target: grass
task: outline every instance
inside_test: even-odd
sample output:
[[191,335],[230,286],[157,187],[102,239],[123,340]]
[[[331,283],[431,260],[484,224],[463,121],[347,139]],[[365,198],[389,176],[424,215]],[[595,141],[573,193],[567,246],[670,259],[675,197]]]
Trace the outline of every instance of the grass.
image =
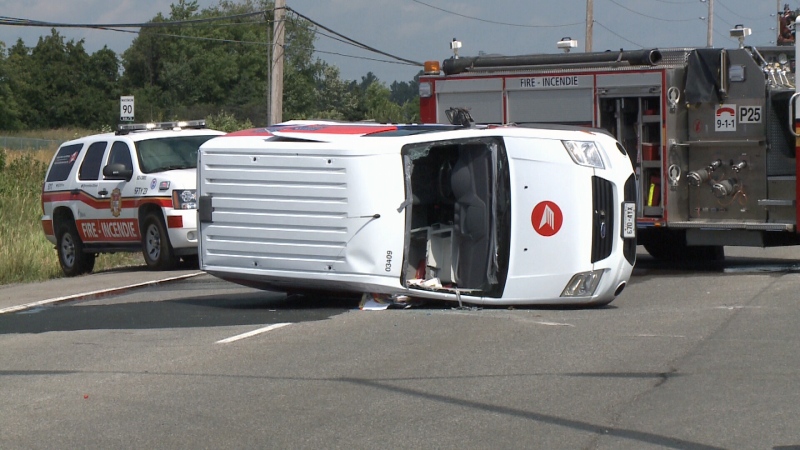
[[[63,276],[54,247],[45,237],[40,222],[42,212],[40,196],[47,166],[57,148],[43,150],[15,151],[0,149],[0,285],[41,281]],[[94,272],[119,267],[144,264],[143,257],[138,253],[98,254]],[[62,141],[95,132],[86,130],[62,130],[45,133],[38,133],[35,137]]]

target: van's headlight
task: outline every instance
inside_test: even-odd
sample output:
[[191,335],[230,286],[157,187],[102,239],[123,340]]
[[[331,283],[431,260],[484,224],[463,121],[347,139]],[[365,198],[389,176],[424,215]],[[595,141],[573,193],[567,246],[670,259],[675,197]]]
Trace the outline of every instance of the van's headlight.
[[604,169],[604,164],[602,159],[600,150],[594,141],[562,141],[563,144],[575,163],[584,166]]
[[196,190],[192,189],[190,190],[173,190],[172,198],[173,202],[173,208],[176,209],[188,210],[189,209],[197,209],[197,205]]
[[578,273],[573,276],[561,294],[561,297],[589,297],[593,295],[598,286],[605,269],[595,270],[596,271]]

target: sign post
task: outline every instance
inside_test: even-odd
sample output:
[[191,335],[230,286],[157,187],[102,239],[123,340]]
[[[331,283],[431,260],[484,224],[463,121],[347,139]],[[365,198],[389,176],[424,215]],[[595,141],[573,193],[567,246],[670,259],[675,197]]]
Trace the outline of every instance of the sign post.
[[134,96],[120,96],[120,121],[124,122],[127,121],[134,122]]

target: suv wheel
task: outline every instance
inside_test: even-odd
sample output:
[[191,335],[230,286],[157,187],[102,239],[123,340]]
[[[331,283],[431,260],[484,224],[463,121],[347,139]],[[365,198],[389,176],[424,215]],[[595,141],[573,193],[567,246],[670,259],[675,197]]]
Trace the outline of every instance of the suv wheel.
[[144,234],[143,232],[142,249],[144,259],[149,268],[155,270],[170,270],[176,266],[178,259],[174,254],[164,222],[160,215],[156,213],[150,213],[145,218],[143,222]]
[[65,275],[70,277],[92,272],[95,262],[95,253],[83,253],[83,243],[73,222],[69,222],[59,228],[56,247],[60,265]]

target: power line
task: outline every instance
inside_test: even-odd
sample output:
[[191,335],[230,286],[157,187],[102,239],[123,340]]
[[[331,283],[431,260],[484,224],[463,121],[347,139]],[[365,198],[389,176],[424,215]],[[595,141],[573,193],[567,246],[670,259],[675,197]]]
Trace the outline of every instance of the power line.
[[534,25],[510,23],[495,21],[466,15],[425,3],[419,0],[410,0],[414,2],[443,12],[461,17],[479,21],[487,23],[514,27],[535,28],[555,28],[579,25],[583,25],[585,22],[580,22],[567,24],[553,25]]
[[[380,59],[346,54],[336,52],[319,50],[311,46],[311,50],[315,53],[318,53],[357,59],[387,63],[405,65],[410,65],[409,63],[401,61]],[[353,46],[354,45],[345,40],[322,32],[313,27],[304,26],[299,22],[292,21],[295,26],[302,26],[307,30],[317,35],[320,35],[329,39]]]
[[287,7],[286,9],[294,14],[318,27],[323,29],[347,41],[352,45],[374,53],[380,54],[399,61],[402,61],[410,65],[423,66],[422,63],[403,58],[377,49],[345,36],[315,21],[293,9],[294,8]]
[[655,20],[667,22],[686,22],[696,20],[698,20],[694,18],[684,19],[668,19],[652,16],[636,11],[621,4],[614,0],[607,0],[610,2],[626,10],[635,14]]
[[56,28],[98,28],[102,29],[109,28],[150,28],[165,27],[181,25],[187,25],[202,24],[212,22],[250,17],[258,15],[263,15],[268,11],[262,10],[256,12],[246,13],[228,16],[213,17],[200,19],[195,19],[175,21],[137,23],[97,24],[81,24],[37,21],[33,20],[0,16],[0,25],[41,27]]
[[632,41],[620,35],[604,25],[600,22],[596,20],[595,19],[594,24],[598,25],[602,28],[614,35],[625,41],[634,45],[640,48],[644,48],[644,46],[635,42]]
[[[141,35],[141,30],[128,30],[122,28],[161,28],[165,27],[202,25],[211,24],[218,26],[229,26],[250,25],[265,22],[259,21],[220,24],[212,23],[227,20],[233,20],[262,15],[270,11],[263,10],[255,12],[226,16],[208,18],[172,21],[136,23],[120,23],[100,24],[49,22],[4,16],[0,16],[0,25],[57,28],[83,28],[136,34]],[[356,47],[388,56],[396,61],[350,55],[313,49],[315,53],[327,54],[345,57],[387,63],[419,66],[423,64],[386,53],[346,37],[315,22],[293,10],[285,8],[298,16],[323,29],[342,37],[342,39],[326,36]],[[273,45],[266,42],[235,40],[178,34],[162,33],[151,33],[151,35],[156,36],[213,42],[268,46]],[[311,30],[317,33],[321,33],[316,30]]]
[[716,0],[716,4],[720,6],[724,9],[728,11],[732,14],[742,19],[751,20],[760,20],[766,18],[764,17],[758,16],[760,17],[751,17],[743,16],[737,13],[730,8],[725,5],[724,3],[719,0]]

